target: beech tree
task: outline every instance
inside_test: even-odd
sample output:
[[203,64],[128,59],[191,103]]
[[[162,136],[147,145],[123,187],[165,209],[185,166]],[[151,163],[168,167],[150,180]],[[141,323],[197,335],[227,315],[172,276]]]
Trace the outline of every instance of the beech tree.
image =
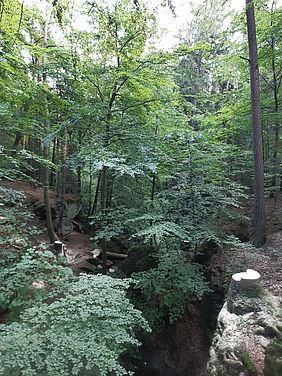
[[261,247],[266,241],[266,230],[265,207],[264,184],[264,169],[263,156],[262,135],[261,120],[260,97],[260,87],[259,68],[256,35],[256,30],[254,8],[254,4],[253,0],[246,0],[246,10],[248,35],[249,57],[251,92],[252,123],[253,127],[253,145],[254,167],[254,245],[257,247]]

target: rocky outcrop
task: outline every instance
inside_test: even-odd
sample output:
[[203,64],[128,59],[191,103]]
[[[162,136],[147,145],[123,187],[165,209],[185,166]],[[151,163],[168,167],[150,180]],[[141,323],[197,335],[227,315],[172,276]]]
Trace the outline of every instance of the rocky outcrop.
[[243,273],[238,273],[232,277],[227,301],[224,305],[219,314],[217,323],[217,327],[210,350],[210,358],[208,364],[208,376],[261,376],[267,375],[276,376],[281,375],[282,373],[274,373],[281,371],[281,365],[277,351],[281,353],[281,300],[267,292],[261,287],[259,282],[260,278],[257,272],[249,270]]

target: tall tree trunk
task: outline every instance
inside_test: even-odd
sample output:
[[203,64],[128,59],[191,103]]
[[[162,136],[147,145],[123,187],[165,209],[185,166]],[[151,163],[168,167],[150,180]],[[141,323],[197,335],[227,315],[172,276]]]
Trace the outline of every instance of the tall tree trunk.
[[107,190],[106,207],[109,208],[111,208],[112,202],[113,190],[114,182],[114,178],[113,174],[109,174],[109,173],[107,174],[111,176],[108,177]]
[[17,131],[16,134],[16,135],[12,149],[14,150],[12,150],[12,154],[14,157],[17,153],[19,147],[23,140],[23,135],[22,133]]
[[266,241],[265,203],[264,188],[264,173],[263,158],[262,135],[260,103],[260,87],[259,76],[258,55],[256,37],[256,30],[253,0],[246,0],[246,11],[248,35],[249,57],[251,92],[252,121],[253,131],[253,145],[254,167],[254,200],[255,198],[254,207],[254,244],[257,248],[262,246]]
[[[49,160],[49,145],[43,145],[43,153],[45,161],[46,161],[44,175],[44,200],[45,206],[46,222],[46,226],[48,231],[48,235],[51,243],[53,243],[58,238],[55,233],[53,225],[51,210],[49,192],[49,181],[50,173],[49,168],[47,163]],[[47,101],[46,94],[44,94],[45,109],[46,115],[45,113],[46,118],[45,123],[45,133],[47,136],[50,132],[50,125],[48,117],[49,117],[48,105]],[[48,34],[48,29],[51,15],[49,11],[45,21],[44,30],[44,48],[47,48]],[[43,55],[43,83],[45,83],[47,78],[46,67],[46,59]]]
[[[155,197],[156,186],[157,178],[157,172],[153,172],[152,175],[152,180],[151,197],[152,207],[153,209],[153,204]],[[155,137],[155,144],[156,142],[156,138],[158,133],[159,119],[157,115],[156,117],[156,122],[154,135]],[[155,234],[152,239],[150,241],[150,245],[153,249],[153,244],[155,244],[157,249],[157,244]],[[153,225],[153,221],[151,218],[150,223],[151,228]],[[153,148],[156,150],[156,147]]]
[[[57,137],[56,158],[56,164],[59,164],[60,154],[61,156],[62,144],[62,139],[59,137]],[[56,193],[58,197],[60,195],[61,179],[61,173],[60,169],[57,169],[56,174]]]
[[[279,143],[280,123],[278,118],[279,110],[279,102],[278,95],[279,85],[277,77],[275,58],[275,37],[272,33],[271,42],[271,49],[272,57],[271,61],[272,65],[272,74],[274,103],[274,109],[276,117],[275,118],[274,129],[274,133],[272,161],[273,169],[272,186],[271,197],[275,197],[274,198],[276,202],[277,196],[278,187],[279,167],[278,153],[279,147]],[[271,21],[270,26],[272,31],[273,24],[273,20],[272,16],[276,8],[276,1],[273,1],[271,11]]]
[[[52,157],[52,163],[55,164],[56,160],[56,149],[57,139],[56,136],[53,142]],[[53,187],[54,187],[55,183],[55,175],[53,171],[51,171],[50,176],[50,186]]]
[[68,142],[68,135],[67,128],[65,128],[63,140],[62,158],[61,163],[61,177],[60,181],[61,185],[60,190],[60,210],[58,222],[58,232],[60,236],[62,234],[63,222],[63,218],[65,210],[65,198],[64,198],[66,187],[66,162],[67,158]]
[[[151,200],[152,202],[154,201],[156,186],[156,181],[157,173],[155,172],[152,173],[153,177],[152,182],[151,196]],[[156,116],[156,122],[154,134],[155,140],[155,144],[157,141],[156,139],[157,137],[159,125],[159,118],[160,117]],[[156,152],[156,145],[154,148]]]
[[81,196],[82,188],[81,170],[81,166],[78,166],[77,169],[77,195],[80,197]]
[[88,203],[87,218],[89,218],[91,214],[92,198],[92,191],[93,181],[92,164],[90,160],[89,170],[89,174],[90,174],[89,178],[89,182],[88,197]]
[[[102,221],[104,227],[106,223],[107,196],[108,194],[109,168],[104,165],[101,171],[101,176],[100,191],[101,203],[100,207],[102,215]],[[114,91],[109,102],[108,111],[106,119],[106,125],[104,145],[107,149],[110,143],[110,124],[112,117],[112,107],[114,103],[116,95]],[[104,237],[101,242],[102,264],[103,270],[103,274],[107,274],[107,241]]]
[[[101,200],[101,211],[103,218],[103,227],[105,224],[106,205],[107,187],[107,181],[108,167],[104,166],[103,167],[101,173],[101,182],[100,186]],[[107,245],[106,240],[104,237],[101,242],[102,263],[102,268],[103,274],[107,274]]]
[[95,194],[93,203],[90,215],[92,216],[97,212],[97,208],[99,192],[100,187],[101,173],[99,173],[97,182]]
[[[44,186],[44,202],[45,206],[46,224],[47,229],[50,242],[50,243],[54,243],[54,241],[58,239],[57,235],[55,233],[53,225],[51,209],[50,203],[49,192],[49,168],[45,166]],[[43,152],[45,161],[46,159],[47,161],[49,157],[48,148],[48,147],[44,147],[44,151]]]
[[[272,185],[272,189],[271,196],[275,198],[275,202],[276,201],[278,180],[278,171],[279,173],[278,160],[279,140],[280,126],[278,118],[275,118],[274,134],[273,151],[272,158],[273,170]],[[272,58],[272,64],[273,84],[274,106],[275,115],[278,117],[279,111],[279,107],[278,92],[277,83],[276,70],[274,56]],[[274,55],[274,44],[272,41],[272,52]]]

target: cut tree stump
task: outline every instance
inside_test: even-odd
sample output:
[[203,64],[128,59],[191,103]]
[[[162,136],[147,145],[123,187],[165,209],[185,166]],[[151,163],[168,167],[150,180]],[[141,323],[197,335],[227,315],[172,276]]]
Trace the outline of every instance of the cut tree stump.
[[57,256],[66,256],[65,251],[66,251],[65,246],[65,244],[58,240],[54,242],[54,249]]
[[256,307],[255,301],[261,297],[262,291],[261,283],[261,278],[260,274],[256,271],[251,269],[247,269],[246,272],[237,273],[232,275],[231,281],[230,283],[227,301],[227,310],[231,313],[241,315],[246,313],[255,311]]

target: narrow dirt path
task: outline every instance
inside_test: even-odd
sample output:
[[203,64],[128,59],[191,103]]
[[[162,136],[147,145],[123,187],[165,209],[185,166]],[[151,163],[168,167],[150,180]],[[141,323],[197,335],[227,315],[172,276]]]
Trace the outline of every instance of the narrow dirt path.
[[[23,181],[1,181],[1,185],[24,193],[26,197],[26,201],[32,211],[33,204],[39,202],[43,204],[44,202],[44,195],[43,188],[33,186],[31,183]],[[89,235],[81,233],[74,231],[68,236],[66,241],[63,240],[63,243],[66,244],[69,254],[74,256],[80,254],[84,255],[90,252],[92,248],[90,240]],[[30,241],[34,244],[38,244],[41,242],[48,243],[48,236],[46,228],[44,223],[41,219],[34,215],[29,221],[30,227],[37,227],[40,231],[40,233],[30,236]],[[52,207],[55,207],[56,193],[54,190],[50,189],[49,192],[51,204]],[[79,199],[76,195],[66,194],[64,199],[71,201],[76,201]]]
[[78,231],[74,231],[66,238],[68,239],[64,242],[66,245],[68,250],[72,253],[78,252],[76,253],[85,252],[90,252],[92,248],[90,240],[89,235],[77,232]]

